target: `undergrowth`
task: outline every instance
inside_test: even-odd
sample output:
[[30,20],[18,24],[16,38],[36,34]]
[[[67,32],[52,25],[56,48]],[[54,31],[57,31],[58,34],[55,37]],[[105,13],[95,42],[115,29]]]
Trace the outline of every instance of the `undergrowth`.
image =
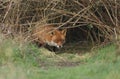
[[65,53],[60,54],[56,54],[53,52],[51,52],[43,48],[38,48],[36,45],[30,44],[25,43],[21,45],[22,44],[16,43],[12,40],[4,40],[0,41],[0,64],[0,78],[3,79],[38,79],[42,78],[47,79],[87,79],[85,78],[94,79],[119,79],[120,77],[119,75],[120,71],[120,67],[119,69],[120,63],[120,59],[119,55],[116,55],[116,48],[115,44],[108,45],[101,48],[97,49],[93,51],[90,51],[80,55],[78,54],[72,54],[64,52]]

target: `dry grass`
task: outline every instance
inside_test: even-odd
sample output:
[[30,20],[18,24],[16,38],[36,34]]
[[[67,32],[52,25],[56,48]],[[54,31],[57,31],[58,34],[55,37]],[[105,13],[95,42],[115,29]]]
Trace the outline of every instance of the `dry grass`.
[[16,37],[18,36],[23,38],[19,40],[25,40],[25,41],[29,39],[30,33],[33,27],[37,25],[44,24],[44,25],[49,24],[54,24],[59,26],[56,28],[68,28],[68,30],[72,28],[79,27],[82,31],[82,33],[86,33],[86,36],[89,41],[90,38],[90,42],[95,43],[95,42],[100,43],[102,38],[104,43],[105,42],[107,42],[114,39],[114,40],[119,38],[120,14],[119,9],[120,11],[120,1],[118,0],[41,0],[43,1],[37,0],[1,0],[0,3],[0,26],[2,33],[4,33],[6,36],[9,35],[12,37]]

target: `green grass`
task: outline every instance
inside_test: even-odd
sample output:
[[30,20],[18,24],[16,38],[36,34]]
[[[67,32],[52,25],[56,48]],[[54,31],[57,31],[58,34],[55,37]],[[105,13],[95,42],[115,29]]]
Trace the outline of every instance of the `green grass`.
[[[43,48],[39,48],[34,45],[24,44],[16,44],[16,43],[12,41],[5,40],[1,42],[0,43],[0,79],[120,79],[120,57],[118,56],[116,56],[116,52],[115,45],[113,44],[95,50],[81,55],[65,53],[59,54],[57,55],[52,52],[48,51]],[[63,65],[63,66],[56,65],[60,62],[80,62],[80,65],[70,66]]]

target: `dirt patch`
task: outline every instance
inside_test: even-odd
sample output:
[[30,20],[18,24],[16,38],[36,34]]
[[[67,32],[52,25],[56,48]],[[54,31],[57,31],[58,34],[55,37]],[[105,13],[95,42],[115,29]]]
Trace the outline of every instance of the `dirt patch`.
[[50,63],[46,62],[40,62],[40,66],[39,64],[40,68],[47,69],[51,68],[52,67],[62,68],[67,67],[75,67],[81,64],[80,62],[76,62],[64,61],[61,61],[57,62],[48,62]]
[[[82,60],[81,56],[78,54],[66,53],[69,51],[65,52],[64,52],[57,54],[55,52],[51,52],[47,50],[43,49],[45,50],[42,50],[43,52],[40,56],[36,55],[38,56],[36,61],[39,63],[39,67],[44,69],[48,69],[52,67],[62,68],[65,67],[74,67],[79,65],[83,63],[81,60]],[[72,52],[72,49],[71,50]],[[79,50],[80,52],[80,49]]]
[[80,65],[80,62],[75,62],[65,61],[61,62],[62,61],[58,62],[57,62],[56,66],[61,67],[74,67]]

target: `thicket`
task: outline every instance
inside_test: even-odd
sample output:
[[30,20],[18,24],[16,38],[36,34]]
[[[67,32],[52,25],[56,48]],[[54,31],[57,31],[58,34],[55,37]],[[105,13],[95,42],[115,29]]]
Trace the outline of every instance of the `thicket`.
[[[118,0],[0,0],[0,30],[3,35],[8,36],[13,38],[18,37],[19,37],[24,41],[28,40],[30,36],[30,33],[33,27],[43,24],[45,25],[48,24],[53,24],[59,26],[56,28],[68,28],[68,31],[75,28],[81,29],[73,32],[82,31],[79,33],[80,32],[76,33],[79,34],[76,36],[80,37],[81,34],[84,35],[83,40],[85,36],[85,38],[91,42],[94,43],[109,42],[107,41],[115,40],[120,38],[119,34],[120,24],[120,1]],[[68,33],[68,37],[71,36],[73,36]],[[80,39],[80,38],[78,38],[76,39]]]

